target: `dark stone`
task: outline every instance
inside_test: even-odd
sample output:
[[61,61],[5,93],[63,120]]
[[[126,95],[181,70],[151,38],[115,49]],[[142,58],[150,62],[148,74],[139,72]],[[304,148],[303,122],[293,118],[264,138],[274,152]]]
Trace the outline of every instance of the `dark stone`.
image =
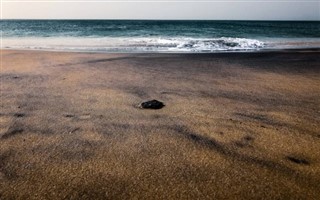
[[141,103],[140,107],[146,109],[160,109],[164,107],[165,105],[161,102],[157,100],[150,100],[152,101],[148,101]]

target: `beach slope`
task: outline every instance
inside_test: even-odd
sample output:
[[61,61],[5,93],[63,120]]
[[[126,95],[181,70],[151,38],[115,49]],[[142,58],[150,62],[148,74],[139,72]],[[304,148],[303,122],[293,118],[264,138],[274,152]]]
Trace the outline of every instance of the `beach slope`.
[[[320,194],[320,51],[302,51],[243,53],[197,54],[113,54],[2,50],[0,129],[0,199],[318,199]],[[154,99],[164,102],[165,107],[158,110],[145,110],[138,107],[139,103]]]

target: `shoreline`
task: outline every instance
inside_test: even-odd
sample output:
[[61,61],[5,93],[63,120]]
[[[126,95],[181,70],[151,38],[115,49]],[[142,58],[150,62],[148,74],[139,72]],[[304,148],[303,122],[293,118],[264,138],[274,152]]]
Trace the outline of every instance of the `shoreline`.
[[[7,199],[33,198],[38,199],[154,199],[239,199],[315,199],[320,196],[320,134],[319,119],[320,97],[320,53],[318,49],[314,51],[305,50],[301,51],[242,53],[176,54],[168,53],[164,54],[60,52],[29,50],[1,50],[2,66],[0,73],[1,88],[0,135],[0,198]],[[166,106],[159,110],[144,110],[136,107],[140,102],[155,99],[163,101]]]
[[82,50],[84,51],[77,50],[71,51],[73,50],[67,50],[45,49],[30,49],[0,48],[0,51],[25,51],[46,52],[53,52],[70,53],[74,53],[103,54],[144,54],[148,55],[152,54],[156,55],[157,54],[170,54],[179,55],[202,54],[206,55],[207,54],[240,54],[261,53],[308,53],[313,52],[315,53],[320,52],[320,47],[311,47],[309,48],[292,48],[276,49],[272,49],[250,50],[228,51],[205,52],[164,52],[158,51],[160,52],[146,52],[148,51],[142,52],[119,52],[97,51],[90,51]]

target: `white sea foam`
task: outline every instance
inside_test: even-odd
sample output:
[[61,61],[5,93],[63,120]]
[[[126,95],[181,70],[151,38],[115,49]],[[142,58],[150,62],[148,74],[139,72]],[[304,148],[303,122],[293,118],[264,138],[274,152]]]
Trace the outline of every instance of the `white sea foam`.
[[194,38],[180,37],[172,38],[158,37],[160,38],[152,37],[145,38],[141,37],[98,37],[94,38],[90,37],[19,37],[15,38],[3,38],[3,48],[26,49],[42,49],[51,50],[94,51],[119,52],[206,52],[250,50],[258,50],[263,48],[266,46],[265,42],[254,39],[238,38],[229,38],[225,37],[217,38]]

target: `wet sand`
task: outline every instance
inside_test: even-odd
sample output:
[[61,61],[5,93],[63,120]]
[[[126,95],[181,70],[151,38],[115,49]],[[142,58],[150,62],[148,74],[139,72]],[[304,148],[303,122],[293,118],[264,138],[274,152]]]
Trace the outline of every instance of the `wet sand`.
[[[0,148],[0,199],[318,199],[320,194],[320,51],[211,54],[105,54],[2,50],[1,76]],[[167,105],[159,110],[144,110],[137,107],[143,100],[159,99]]]

